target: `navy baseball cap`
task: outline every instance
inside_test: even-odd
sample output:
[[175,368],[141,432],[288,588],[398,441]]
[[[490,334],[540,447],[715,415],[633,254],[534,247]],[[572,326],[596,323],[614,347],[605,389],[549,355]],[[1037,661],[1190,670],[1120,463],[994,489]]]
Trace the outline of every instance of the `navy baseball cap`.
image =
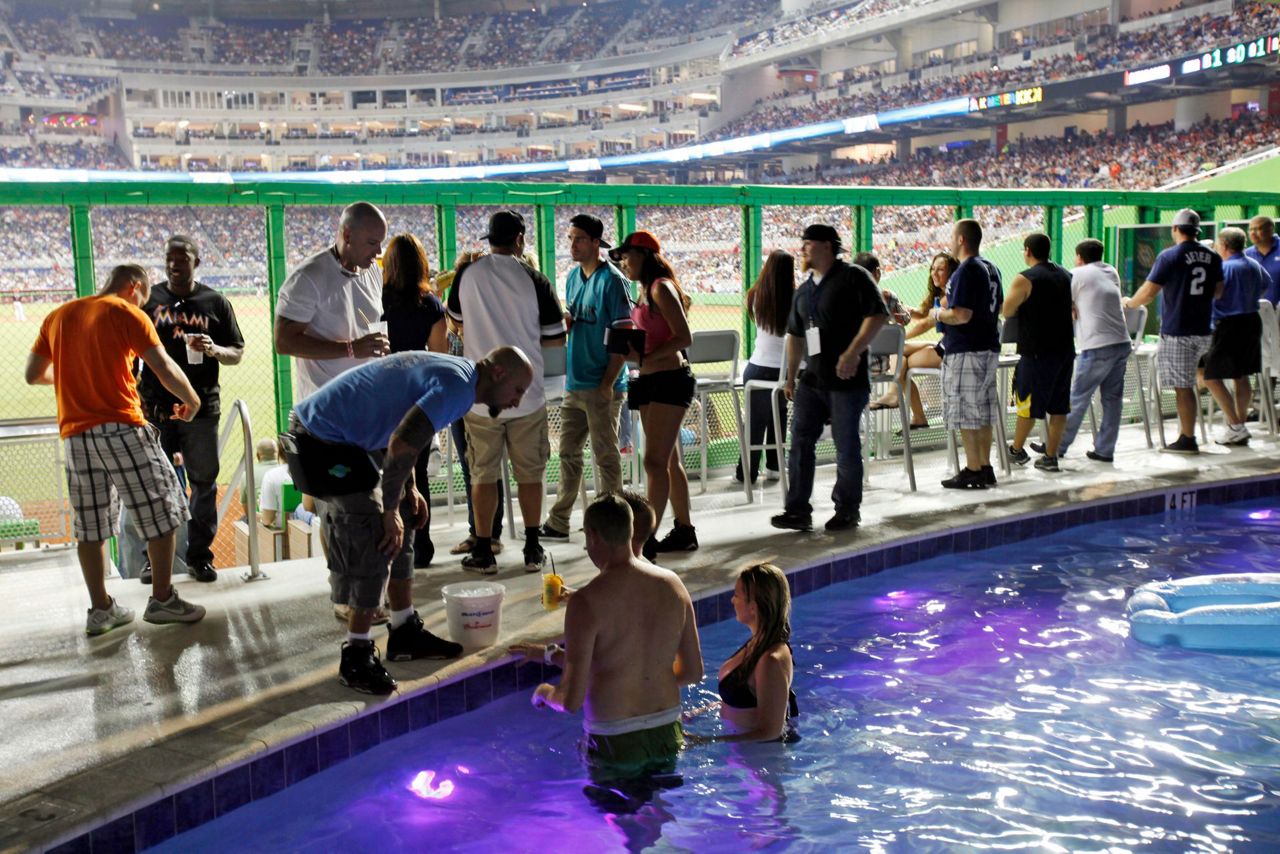
[[842,240],[834,227],[823,224],[811,224],[805,228],[801,239],[831,243],[834,253],[838,254],[843,251]]
[[518,236],[526,232],[525,222],[521,214],[512,210],[502,210],[492,215],[489,222],[488,232],[481,238],[499,246],[511,243]]
[[578,214],[571,218],[570,225],[580,229],[591,238],[599,241],[601,249],[610,249],[612,245],[602,239],[604,228],[602,221],[598,218],[589,214]]

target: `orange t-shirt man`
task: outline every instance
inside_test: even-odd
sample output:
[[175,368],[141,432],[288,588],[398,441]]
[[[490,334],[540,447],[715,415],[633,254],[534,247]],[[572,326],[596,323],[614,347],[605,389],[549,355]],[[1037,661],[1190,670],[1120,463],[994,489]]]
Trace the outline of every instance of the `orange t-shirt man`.
[[133,370],[135,358],[161,343],[150,319],[137,306],[114,293],[77,299],[56,309],[45,318],[32,351],[53,363],[60,435],[64,439],[103,424],[120,423],[143,426],[147,423],[143,415]]

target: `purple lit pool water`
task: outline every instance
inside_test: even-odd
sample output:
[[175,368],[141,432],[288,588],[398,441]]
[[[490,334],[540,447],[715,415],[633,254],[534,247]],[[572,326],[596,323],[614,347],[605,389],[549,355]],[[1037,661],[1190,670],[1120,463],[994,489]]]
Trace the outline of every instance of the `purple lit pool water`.
[[[1280,512],[1257,502],[1082,527],[1013,546],[927,560],[797,598],[793,622],[803,740],[794,745],[696,746],[680,762],[683,785],[663,790],[634,814],[609,812],[584,796],[585,776],[575,753],[579,720],[532,709],[523,693],[390,742],[166,843],[169,851],[541,851],[943,850],[974,849],[1208,851],[1280,849],[1280,658],[1218,656],[1144,647],[1129,639],[1122,604],[1134,586],[1152,580],[1206,573],[1280,570]],[[686,708],[711,697],[715,667],[745,638],[742,627],[731,621],[707,628],[702,636],[710,677],[687,698]],[[714,716],[690,724],[692,732],[717,732]]]

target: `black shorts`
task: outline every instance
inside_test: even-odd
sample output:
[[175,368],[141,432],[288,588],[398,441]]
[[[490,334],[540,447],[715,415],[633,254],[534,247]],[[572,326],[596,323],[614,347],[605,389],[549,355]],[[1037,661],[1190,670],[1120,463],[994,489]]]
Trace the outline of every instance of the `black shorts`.
[[687,408],[691,405],[695,395],[696,381],[690,368],[687,364],[679,368],[642,375],[631,380],[628,392],[628,409],[637,410],[650,403],[658,403]]
[[1065,415],[1069,413],[1074,357],[1069,354],[1030,354],[1021,356],[1015,368],[1013,390],[1016,412],[1022,418],[1041,419],[1049,415]]
[[1262,328],[1260,314],[1255,312],[1250,314],[1232,315],[1221,318],[1217,323],[1212,335],[1210,348],[1203,360],[1205,378],[1219,380],[1246,377],[1259,372],[1261,368],[1261,340]]

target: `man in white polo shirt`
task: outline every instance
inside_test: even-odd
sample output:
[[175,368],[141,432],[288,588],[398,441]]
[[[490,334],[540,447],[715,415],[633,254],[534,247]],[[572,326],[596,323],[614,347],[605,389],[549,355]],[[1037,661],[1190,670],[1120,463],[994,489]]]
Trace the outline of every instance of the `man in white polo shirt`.
[[300,403],[343,371],[390,352],[387,334],[373,331],[382,314],[382,276],[375,264],[387,231],[386,219],[377,207],[364,201],[347,206],[342,212],[335,244],[307,258],[290,273],[277,298],[274,334],[276,351],[294,357],[293,404]]
[[518,497],[525,528],[524,564],[527,572],[541,571],[546,556],[539,542],[543,492],[543,475],[549,452],[541,347],[564,346],[567,332],[560,303],[548,278],[522,261],[526,228],[522,215],[506,209],[491,216],[487,239],[492,253],[459,268],[448,301],[448,315],[463,328],[463,356],[477,361],[498,346],[514,346],[526,353],[533,366],[535,379],[517,407],[498,412],[477,404],[465,417],[475,525],[475,546],[462,562],[465,569],[488,575],[498,572],[491,545],[493,519],[498,499],[496,483],[501,475],[501,455],[505,446],[518,487]]

